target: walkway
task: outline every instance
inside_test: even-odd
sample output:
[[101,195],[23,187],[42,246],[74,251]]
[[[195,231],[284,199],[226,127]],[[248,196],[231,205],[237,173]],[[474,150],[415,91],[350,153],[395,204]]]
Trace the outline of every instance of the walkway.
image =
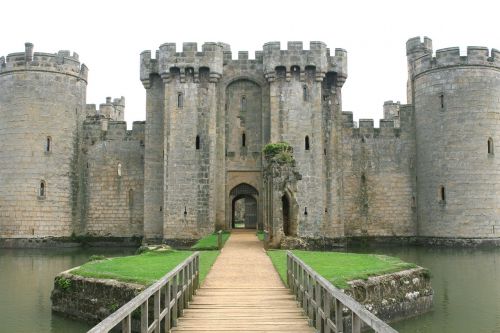
[[197,292],[188,309],[184,311],[184,316],[178,320],[178,326],[172,332],[266,332],[272,333],[283,332],[314,332],[313,328],[308,326],[308,320],[299,307],[293,296],[284,285],[257,237],[254,230],[234,230],[206,278],[202,286]]

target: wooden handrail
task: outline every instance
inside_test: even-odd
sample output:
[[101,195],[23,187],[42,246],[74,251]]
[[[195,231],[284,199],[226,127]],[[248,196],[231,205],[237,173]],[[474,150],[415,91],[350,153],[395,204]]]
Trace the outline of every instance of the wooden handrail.
[[287,282],[289,287],[294,294],[301,305],[304,311],[308,316],[312,325],[317,329],[317,332],[336,333],[344,332],[344,308],[351,312],[350,325],[353,333],[361,333],[362,322],[376,332],[385,333],[398,333],[394,329],[370,312],[361,304],[334,286],[327,280],[316,272],[290,251],[287,251]]
[[[199,285],[199,252],[195,252],[189,257],[160,279],[87,332],[88,333],[107,333],[116,326],[121,323],[121,331],[125,333],[131,333],[132,313],[139,308],[141,313],[140,328],[140,333],[160,333],[161,329],[160,324],[164,319],[164,330],[168,333],[171,327],[176,326],[178,317],[182,315],[183,310],[188,304]],[[153,296],[153,313],[154,317],[151,325],[148,324],[149,320],[149,315],[148,302]],[[164,296],[163,309],[161,307],[161,297]]]

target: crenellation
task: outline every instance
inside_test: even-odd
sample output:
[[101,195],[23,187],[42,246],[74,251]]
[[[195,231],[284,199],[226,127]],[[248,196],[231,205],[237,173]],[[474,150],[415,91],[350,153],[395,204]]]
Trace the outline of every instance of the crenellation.
[[78,55],[75,56],[75,52],[72,57],[69,51],[60,51],[54,54],[37,52],[33,52],[34,48],[33,43],[25,43],[25,52],[20,52],[8,54],[7,57],[0,61],[0,76],[4,73],[10,73],[14,71],[40,71],[47,72],[52,71],[76,77],[85,81],[87,81],[88,69],[84,64],[80,64]]
[[470,64],[476,64],[478,65],[487,63],[491,62],[489,49],[487,47],[475,46],[468,46],[467,49],[467,63]]
[[497,68],[500,68],[500,61],[498,53],[495,49],[491,49],[491,53],[487,47],[472,46],[468,46],[466,56],[461,56],[460,49],[459,47],[450,47],[436,50],[436,54],[433,58],[432,53],[432,49],[426,51],[418,54],[418,56],[413,55],[408,57],[409,65],[412,69],[409,75],[412,76],[416,76],[429,70],[433,70],[446,67],[455,66],[474,66],[479,65]]
[[248,51],[238,51],[238,60],[249,60],[248,55]]

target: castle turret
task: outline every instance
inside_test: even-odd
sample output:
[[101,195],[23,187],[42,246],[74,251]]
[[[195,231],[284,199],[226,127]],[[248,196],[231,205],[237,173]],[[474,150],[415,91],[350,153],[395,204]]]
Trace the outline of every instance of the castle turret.
[[[340,114],[340,90],[347,76],[347,53],[341,49],[335,49],[335,55],[331,56],[325,43],[313,41],[309,46],[309,50],[304,50],[302,42],[288,42],[287,50],[281,50],[279,42],[266,43],[263,48],[264,71],[270,87],[270,142],[287,141],[293,148],[293,153],[297,163],[297,168],[303,179],[297,183],[297,194],[291,193],[288,189],[283,189],[283,205],[283,211],[298,212],[298,216],[289,216],[295,225],[286,222],[280,223],[279,216],[272,218],[276,230],[272,230],[273,236],[290,235],[317,237],[319,233],[333,235],[343,234],[339,221],[330,215],[334,212],[330,178],[326,181],[334,154],[332,128],[334,123],[333,118],[335,113]],[[298,207],[284,208],[294,202]],[[281,202],[273,204],[281,206]],[[338,226],[332,228],[332,223]]]
[[460,56],[459,47],[436,50],[436,56],[427,53],[411,61],[412,75],[409,79],[413,82],[417,148],[418,231],[420,236],[440,237],[489,238],[499,236],[500,218],[498,214],[498,188],[500,188],[500,159],[496,156],[495,147],[500,141],[500,103],[500,53],[494,49],[490,51],[484,47],[467,47],[467,56]]
[[164,43],[156,53],[156,59],[151,59],[151,52],[141,53],[141,79],[147,91],[145,173],[145,216],[144,225],[146,238],[191,238],[200,236],[213,231],[215,223],[216,200],[214,179],[216,179],[216,148],[217,84],[222,74],[223,58],[223,46],[217,43],[204,43],[199,53],[196,43],[183,43],[182,52],[177,52],[175,43]]
[[79,62],[77,54],[62,50],[54,54],[33,52],[33,44],[25,43],[25,52],[9,54],[6,58],[0,58],[0,211],[0,237],[16,237],[69,236],[74,229],[73,224],[77,215],[77,191],[75,177],[78,152],[78,126],[82,123],[85,116],[85,101],[87,81],[87,67]]
[[432,55],[433,50],[432,47],[432,41],[429,37],[424,37],[422,42],[421,37],[415,37],[408,40],[406,44],[406,50],[408,71],[407,92],[407,103],[412,105],[413,101],[413,86],[412,79],[414,74],[414,70],[413,66],[414,60],[421,57],[425,55]]

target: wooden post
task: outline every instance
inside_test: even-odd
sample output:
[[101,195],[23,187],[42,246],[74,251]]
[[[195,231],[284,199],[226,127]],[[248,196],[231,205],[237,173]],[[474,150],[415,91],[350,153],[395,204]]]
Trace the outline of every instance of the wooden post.
[[359,317],[353,312],[352,313],[352,333],[360,333],[361,331],[361,321]]
[[317,281],[313,281],[315,282],[314,290],[315,288],[315,301],[316,307],[314,315],[315,315],[315,320],[316,328],[318,332],[322,333],[324,332],[322,323],[323,321],[320,312],[322,308],[322,289],[320,285]]
[[148,331],[148,299],[146,299],[141,305],[141,325],[140,329],[141,333],[147,333]]
[[217,234],[218,238],[217,236],[218,242],[218,249],[221,250],[222,250],[223,246],[222,230],[219,230]]
[[266,229],[264,232],[264,249],[267,250],[269,249],[269,244],[270,238],[269,233]]
[[335,299],[335,323],[337,332],[342,332],[344,331],[343,326],[343,304],[337,299]]
[[132,333],[131,328],[131,316],[130,314],[124,318],[122,322],[122,333]]
[[174,303],[171,310],[172,312],[172,326],[175,327],[177,326],[178,310],[178,301],[177,297],[178,291],[178,272],[172,279],[172,297],[174,301]]
[[196,256],[194,260],[195,262],[195,276],[194,287],[195,293],[199,286],[199,256],[200,255]]
[[165,307],[167,312],[165,316],[165,332],[169,332],[171,327],[172,313],[170,306],[171,296],[171,285],[170,281],[166,283],[165,288]]
[[156,325],[154,331],[154,333],[160,333],[160,318],[159,320],[160,314],[160,298],[161,294],[160,293],[160,288],[154,295],[154,320],[156,321]]
[[325,298],[324,303],[324,326],[325,330],[323,330],[327,333],[331,333],[332,331],[329,322],[331,319],[331,304],[332,300],[331,295],[327,290],[324,290],[324,294]]

